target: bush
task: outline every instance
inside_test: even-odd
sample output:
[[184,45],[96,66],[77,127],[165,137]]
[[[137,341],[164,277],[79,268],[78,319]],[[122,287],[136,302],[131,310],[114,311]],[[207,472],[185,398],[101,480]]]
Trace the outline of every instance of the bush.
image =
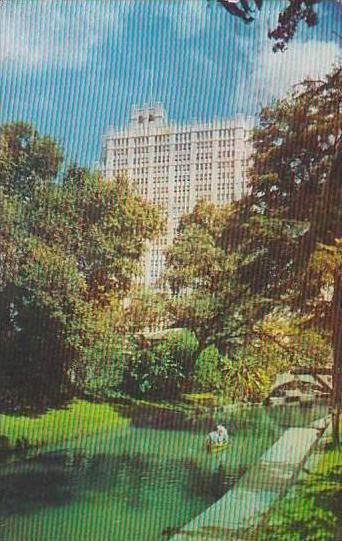
[[224,392],[231,401],[240,401],[253,402],[262,400],[267,396],[270,386],[270,378],[267,365],[265,364],[260,356],[244,355],[242,351],[240,355],[233,359],[223,358],[224,383]]
[[83,391],[87,394],[100,398],[110,398],[121,393],[123,384],[124,374],[127,366],[129,355],[128,345],[119,337],[114,337],[110,340],[106,341],[99,341],[93,345],[89,350],[84,352],[83,359],[83,372],[81,378],[81,386]]
[[185,330],[181,332],[172,332],[162,340],[151,344],[147,347],[138,350],[132,358],[126,374],[125,390],[138,396],[163,397],[173,398],[182,390],[186,388],[189,381],[189,377],[192,371],[198,347],[198,342],[194,334],[189,331]]
[[194,333],[185,329],[180,332],[171,332],[166,340],[166,344],[167,344],[175,359],[179,364],[183,365],[184,372],[188,375],[193,371],[194,364],[196,357],[198,349],[199,344],[197,339]]
[[222,374],[220,368],[220,355],[218,350],[215,345],[210,345],[201,352],[196,362],[194,372],[194,386],[196,390],[204,391],[218,390],[222,385]]
[[61,328],[49,309],[42,307],[38,302],[30,300],[26,291],[16,286],[9,285],[1,291],[0,300],[0,405],[1,411],[12,411],[24,413],[40,413],[47,408],[60,406],[69,398],[70,388],[66,373],[68,367],[70,351],[65,342]]

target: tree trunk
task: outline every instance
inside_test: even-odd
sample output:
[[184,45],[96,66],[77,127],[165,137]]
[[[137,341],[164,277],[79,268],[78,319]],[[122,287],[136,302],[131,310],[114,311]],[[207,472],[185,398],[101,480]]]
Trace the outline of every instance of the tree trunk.
[[332,411],[332,433],[334,446],[339,446],[340,442],[340,420],[341,410],[342,372],[342,274],[341,269],[337,268],[335,272],[334,287],[334,292],[332,304],[332,315],[333,331],[332,342],[334,355],[333,359],[332,382],[333,385],[331,401]]
[[[333,386],[331,399],[332,413],[332,433],[334,446],[339,446],[340,442],[340,421],[342,398],[341,399],[342,381],[342,270],[339,264],[338,250],[342,247],[338,242],[337,247],[337,261],[334,276],[334,290],[332,302],[332,336],[333,358],[332,382]],[[341,186],[342,164],[342,136],[340,135],[338,142],[330,176],[331,194],[335,201],[341,202]],[[335,239],[340,239],[341,233],[341,224],[339,219],[340,213],[335,217],[335,226],[333,229]],[[338,113],[339,111],[340,105],[338,105]]]

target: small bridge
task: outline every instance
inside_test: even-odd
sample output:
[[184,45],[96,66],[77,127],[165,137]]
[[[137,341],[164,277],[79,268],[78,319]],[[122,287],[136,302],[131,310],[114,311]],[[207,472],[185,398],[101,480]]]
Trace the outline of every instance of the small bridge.
[[276,381],[271,390],[268,398],[278,395],[282,390],[286,396],[291,397],[305,395],[305,391],[301,390],[304,388],[310,389],[313,394],[322,395],[330,395],[332,391],[332,368],[329,367],[325,368],[295,368],[286,372],[277,375]]

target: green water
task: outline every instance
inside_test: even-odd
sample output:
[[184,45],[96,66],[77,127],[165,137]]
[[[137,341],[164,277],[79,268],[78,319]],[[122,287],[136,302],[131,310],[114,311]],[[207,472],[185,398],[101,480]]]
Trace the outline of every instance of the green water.
[[[8,541],[162,541],[222,496],[236,481],[289,426],[303,426],[314,418],[322,417],[327,411],[324,406],[305,409],[293,406],[282,408],[249,408],[238,412],[190,418],[180,414],[142,408],[135,408],[126,412],[130,419],[130,424],[80,441],[70,442],[65,448],[45,453],[13,464],[3,464],[0,469],[0,540]],[[231,444],[228,449],[216,455],[207,455],[204,444],[205,436],[217,421],[224,422],[231,436]]]

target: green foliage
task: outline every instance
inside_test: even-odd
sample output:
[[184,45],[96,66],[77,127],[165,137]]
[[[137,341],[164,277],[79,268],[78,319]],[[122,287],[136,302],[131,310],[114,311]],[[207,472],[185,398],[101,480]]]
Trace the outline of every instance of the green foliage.
[[223,361],[224,378],[225,382],[224,393],[232,402],[257,402],[266,397],[271,384],[269,371],[264,359],[259,355],[252,355],[242,350],[238,354],[234,359],[225,358]]
[[63,155],[61,150],[53,140],[45,136],[40,136],[36,130],[28,124],[23,122],[4,124],[0,129],[0,183],[6,194],[18,194],[21,196],[29,196],[34,187],[42,183],[49,183],[58,173],[61,164],[63,160]]
[[163,230],[163,222],[158,209],[152,204],[142,200],[138,195],[134,194],[126,178],[122,177],[108,181],[82,170],[77,178],[76,172],[70,180],[70,170],[63,186],[39,186],[34,192],[27,208],[27,219],[31,232],[42,240],[52,249],[58,248],[75,261],[79,271],[86,281],[86,295],[88,300],[93,300],[102,304],[107,302],[107,296],[113,292],[121,297],[127,294],[132,284],[133,279],[140,271],[140,260],[145,248],[145,242],[157,236]]
[[20,257],[20,224],[22,220],[19,206],[16,201],[15,201],[4,193],[4,188],[0,185],[0,273],[0,293],[9,281],[17,276]]
[[147,287],[146,285],[140,286],[134,285],[131,289],[130,294],[125,303],[124,314],[122,318],[123,324],[120,329],[123,334],[130,334],[135,335],[145,328],[152,328],[161,323],[165,325],[167,302],[169,297],[167,293],[162,291],[157,291]]
[[250,354],[262,357],[270,375],[274,378],[278,371],[285,371],[291,368],[297,367],[310,368],[318,368],[326,366],[332,356],[332,351],[329,341],[329,335],[319,332],[311,327],[307,327],[305,318],[294,317],[289,311],[278,311],[267,317],[259,324],[254,327],[253,332],[253,338],[245,348]]
[[182,219],[179,230],[179,234],[166,256],[167,266],[165,277],[175,294],[170,303],[170,311],[178,326],[188,326],[196,333],[202,347],[208,344],[215,343],[223,355],[242,341],[259,309],[258,302],[251,303],[248,289],[242,281],[238,279],[238,269],[242,262],[238,251],[228,250],[226,244],[226,223],[235,221],[234,207],[230,206],[219,207],[201,200],[195,207],[191,213]]
[[173,351],[175,358],[179,359],[179,362],[182,362],[187,372],[189,372],[192,370],[194,362],[198,348],[198,341],[195,335],[190,330],[184,329],[185,330],[170,332],[167,342],[170,346],[170,349]]
[[194,385],[196,390],[205,391],[209,391],[222,389],[222,373],[220,369],[220,355],[218,349],[213,345],[211,345],[202,350],[197,359],[195,364],[193,380],[194,380]]
[[93,387],[96,392],[106,388],[104,362],[96,364],[94,355],[108,348],[108,388],[119,386],[119,361],[113,351],[113,337],[128,332],[136,332],[145,326],[144,313],[152,324],[157,314],[150,307],[144,308],[145,299],[140,295],[139,301],[130,299],[132,287],[140,271],[140,263],[147,241],[159,235],[163,228],[163,221],[157,207],[143,200],[133,192],[127,179],[123,177],[109,181],[76,166],[69,168],[62,183],[55,182],[63,155],[53,141],[40,135],[26,123],[4,125],[0,130],[0,250],[0,341],[2,378],[0,383],[2,406],[9,408],[30,408],[39,410],[74,391]]
[[[331,359],[329,339],[334,351],[334,403],[338,405],[341,399],[342,319],[341,229],[342,217],[342,168],[341,115],[335,115],[341,108],[342,68],[337,67],[321,81],[305,81],[289,95],[261,111],[260,122],[253,135],[254,153],[249,175],[251,192],[240,202],[221,208],[201,201],[181,223],[178,236],[168,253],[166,279],[177,296],[170,302],[170,312],[179,326],[186,324],[196,332],[202,348],[213,343],[227,360],[227,386],[232,397],[256,399],[263,397],[277,371],[292,366],[326,366]],[[281,310],[291,328],[284,329],[284,324],[278,316]],[[268,318],[274,318],[273,327]]]
[[236,349],[233,359],[223,358],[223,369],[225,385],[224,392],[232,401],[261,401],[267,397],[276,379],[277,374],[296,367],[307,368],[318,368],[326,366],[331,359],[332,351],[328,339],[311,328],[303,328],[303,321],[292,317],[286,312],[267,317],[259,324],[255,325],[251,331],[251,338],[245,345]]
[[[339,264],[338,253],[335,253],[335,265],[332,265],[333,253],[329,255],[329,272],[324,268],[323,259],[328,257],[328,250],[322,250],[322,245],[337,249],[336,240],[340,235],[340,226],[342,219],[341,200],[341,117],[335,113],[341,108],[342,94],[341,90],[342,70],[339,66],[322,81],[306,81],[289,96],[279,101],[272,107],[265,108],[261,113],[260,126],[256,129],[253,137],[255,150],[253,164],[250,172],[252,192],[245,216],[244,251],[255,256],[242,268],[242,275],[252,287],[252,293],[264,292],[266,282],[268,296],[276,301],[283,299],[294,308],[313,312],[320,301],[321,308],[325,304],[322,291],[333,287],[334,271]],[[316,272],[318,253],[320,271]]]
[[[109,336],[105,336],[98,340],[85,350],[82,359],[83,367],[81,381],[83,392],[92,396],[103,398],[111,398],[117,396],[122,392],[125,372],[127,369],[129,359],[133,352],[134,345],[129,343],[121,337]],[[80,367],[78,363],[76,367],[76,371],[72,376],[77,380],[79,376]]]
[[342,70],[338,67],[321,82],[307,81],[289,96],[279,101],[272,107],[265,108],[261,113],[260,126],[255,130],[253,138],[255,150],[253,164],[250,172],[252,192],[245,216],[244,251],[255,256],[242,268],[242,276],[251,284],[253,293],[264,291],[266,282],[269,296],[276,301],[286,294],[286,301],[292,301],[292,306],[313,309],[312,300],[320,298],[322,288],[332,286],[332,272],[313,272],[312,264],[319,249],[322,261],[321,244],[334,246],[339,235],[342,218],[340,170],[341,152],[341,120],[335,116],[340,107],[342,95],[341,88]]
[[[250,173],[252,190],[245,218],[245,235],[242,250],[254,256],[241,267],[241,279],[248,284],[253,295],[266,295],[274,303],[285,304],[295,311],[308,315],[311,325],[330,335],[333,352],[333,390],[332,397],[335,439],[337,443],[338,416],[341,409],[342,383],[342,279],[341,253],[342,193],[342,117],[341,113],[342,93],[342,68],[339,64],[322,80],[306,80],[287,97],[262,111],[259,125],[254,134],[254,159]],[[260,229],[264,234],[259,237]]]
[[340,538],[339,533],[342,527],[341,498],[341,483],[342,479],[341,460],[341,450],[326,450],[317,465],[298,485],[293,493],[278,503],[271,512],[266,515],[260,525],[248,532],[241,534],[246,539],[265,541],[271,539],[275,541],[286,541],[290,539],[296,541],[336,541]]
[[7,286],[0,296],[0,342],[1,346],[0,367],[1,376],[0,383],[0,407],[4,410],[19,409],[23,411],[42,411],[47,407],[56,406],[68,397],[70,390],[65,374],[69,364],[74,354],[73,350],[66,344],[60,323],[51,315],[51,311],[41,306],[31,298],[20,288]]
[[198,347],[198,342],[195,336],[189,331],[174,332],[170,331],[169,335],[165,338],[142,348],[138,349],[131,360],[126,376],[126,390],[135,394],[154,397],[174,397],[178,395],[180,391],[186,389],[189,385],[189,376],[192,372]]

